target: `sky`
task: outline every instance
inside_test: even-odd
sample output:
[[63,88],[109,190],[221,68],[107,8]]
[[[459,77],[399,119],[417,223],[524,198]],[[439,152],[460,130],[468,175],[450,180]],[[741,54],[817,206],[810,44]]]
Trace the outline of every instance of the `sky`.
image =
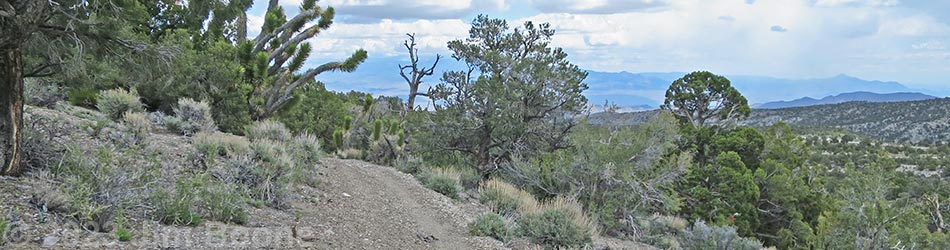
[[[415,33],[423,61],[436,54],[451,56],[445,44],[449,41],[467,37],[470,22],[479,14],[507,20],[514,27],[530,20],[536,23],[550,23],[556,31],[552,44],[564,48],[572,62],[585,69],[610,72],[683,72],[706,70],[725,75],[758,75],[789,78],[818,78],[844,74],[872,80],[897,81],[909,87],[945,91],[950,90],[950,1],[946,0],[406,0],[321,0],[320,5],[334,7],[337,14],[334,24],[322,34],[310,40],[315,50],[308,63],[315,65],[332,60],[341,60],[359,48],[367,49],[371,58],[406,57],[402,44],[406,33]],[[251,12],[249,32],[252,36],[260,26],[267,1],[256,0]],[[294,11],[301,0],[284,0],[285,9]]]

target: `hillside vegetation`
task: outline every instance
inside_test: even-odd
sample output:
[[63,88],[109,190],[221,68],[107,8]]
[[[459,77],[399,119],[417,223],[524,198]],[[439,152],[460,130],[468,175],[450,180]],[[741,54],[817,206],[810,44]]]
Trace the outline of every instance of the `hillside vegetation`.
[[880,103],[858,102],[769,110],[755,110],[747,121],[741,124],[756,126],[766,126],[779,122],[784,122],[796,127],[817,129],[826,128],[840,128],[882,140],[889,141],[931,144],[950,141],[950,99],[944,98],[920,101]]

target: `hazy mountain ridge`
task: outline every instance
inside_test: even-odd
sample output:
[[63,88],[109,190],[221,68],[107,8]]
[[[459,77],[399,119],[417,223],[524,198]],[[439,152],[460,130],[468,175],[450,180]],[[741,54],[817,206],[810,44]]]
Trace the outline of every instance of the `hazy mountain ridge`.
[[[832,128],[845,129],[877,139],[889,141],[920,143],[943,142],[950,141],[950,98],[939,98],[919,101],[897,102],[850,102],[802,107],[775,109],[754,109],[749,119],[740,122],[740,124],[761,127],[767,126],[780,122],[785,122],[794,127],[805,128]],[[589,115],[588,123],[596,125],[610,124],[619,125],[636,125],[644,122],[656,114],[657,110],[623,113],[596,113]]]
[[838,95],[828,96],[820,99],[816,99],[809,97],[805,97],[789,101],[781,101],[765,103],[755,106],[755,108],[766,109],[773,109],[810,106],[828,104],[834,104],[854,101],[877,102],[893,102],[916,101],[940,98],[938,97],[916,92],[910,92],[888,93],[882,94],[863,91],[844,93]]
[[[834,77],[807,79],[792,79],[764,76],[736,75],[725,75],[740,92],[749,99],[749,103],[763,103],[807,97],[820,97],[858,91],[880,93],[913,92],[934,95],[932,92],[912,89],[897,82],[865,80],[843,74]],[[589,71],[585,82],[589,88],[584,93],[591,105],[603,105],[606,101],[620,106],[626,110],[638,110],[647,107],[658,108],[665,98],[665,92],[672,82],[686,74],[686,72],[648,72],[634,73],[625,71],[617,72]],[[398,65],[407,63],[403,57],[382,57],[368,59],[354,72],[361,77],[353,77],[349,73],[333,72],[321,75],[318,79],[326,84],[328,89],[340,91],[349,90],[367,91],[375,94],[403,96],[409,91],[405,82],[399,75]],[[443,58],[439,63],[435,74],[424,79],[423,89],[440,82],[443,71],[462,69],[462,64],[450,58]],[[430,66],[435,56],[427,57],[423,56],[420,64]]]

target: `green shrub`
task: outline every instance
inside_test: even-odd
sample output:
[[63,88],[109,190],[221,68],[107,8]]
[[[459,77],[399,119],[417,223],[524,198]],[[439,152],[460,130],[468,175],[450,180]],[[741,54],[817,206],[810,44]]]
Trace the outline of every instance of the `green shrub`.
[[441,175],[433,175],[425,182],[425,187],[435,191],[449,197],[453,199],[458,199],[460,198],[458,194],[460,190],[457,180],[451,178],[447,176]]
[[404,157],[399,158],[394,165],[396,169],[404,173],[411,174],[417,174],[424,166],[423,159],[409,155]]
[[575,202],[559,198],[552,202],[546,203],[538,207],[536,211],[525,212],[520,219],[517,230],[518,234],[527,238],[534,243],[541,245],[548,249],[573,248],[578,248],[592,243],[592,236],[594,233],[593,223],[584,215],[579,205]]
[[478,216],[469,226],[470,233],[474,236],[485,236],[494,238],[503,241],[507,241],[509,238],[509,230],[503,217],[494,213],[489,213]]
[[736,229],[732,227],[710,226],[701,221],[697,221],[690,230],[685,230],[680,238],[680,244],[685,249],[730,249],[751,250],[762,249],[762,244],[756,240],[744,238],[738,235]]
[[6,241],[7,237],[10,227],[10,223],[7,217],[5,216],[1,217],[0,218],[0,246],[6,245]]
[[211,184],[201,192],[200,203],[202,208],[208,219],[227,223],[244,224],[248,223],[249,215],[245,208],[247,201],[238,187],[232,185],[218,184]]
[[184,135],[193,135],[199,132],[212,132],[217,131],[211,112],[210,106],[205,102],[198,102],[188,98],[183,98],[178,101],[178,105],[173,110],[177,120],[171,121],[176,124],[168,127]]
[[66,95],[67,99],[69,103],[75,106],[90,107],[95,107],[97,102],[98,92],[94,87],[90,86],[81,86],[79,87],[73,87],[69,89]]
[[116,236],[119,241],[124,242],[130,241],[133,237],[133,235],[130,231],[123,227],[119,227],[116,231]]
[[286,142],[290,140],[292,136],[290,132],[282,123],[271,120],[262,121],[256,122],[249,126],[245,132],[246,137],[250,140],[253,141],[265,139],[280,142]]
[[96,105],[97,109],[113,120],[118,120],[127,112],[141,112],[145,110],[135,90],[127,91],[123,89],[114,89],[112,90],[106,90],[101,92],[98,96]]
[[195,204],[197,191],[201,184],[193,180],[180,180],[174,184],[174,190],[161,189],[155,192],[152,198],[152,203],[156,206],[158,218],[161,223],[169,225],[177,225],[196,226],[201,224],[202,218],[199,213],[194,210],[193,204]]

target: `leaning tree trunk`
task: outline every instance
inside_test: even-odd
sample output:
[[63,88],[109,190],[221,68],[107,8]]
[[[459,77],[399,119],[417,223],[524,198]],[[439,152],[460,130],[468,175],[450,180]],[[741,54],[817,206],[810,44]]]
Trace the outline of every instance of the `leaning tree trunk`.
[[15,175],[19,174],[22,155],[21,140],[21,135],[23,126],[24,84],[22,74],[21,54],[20,48],[4,48],[0,49],[0,161],[3,165],[0,174],[5,175]]

